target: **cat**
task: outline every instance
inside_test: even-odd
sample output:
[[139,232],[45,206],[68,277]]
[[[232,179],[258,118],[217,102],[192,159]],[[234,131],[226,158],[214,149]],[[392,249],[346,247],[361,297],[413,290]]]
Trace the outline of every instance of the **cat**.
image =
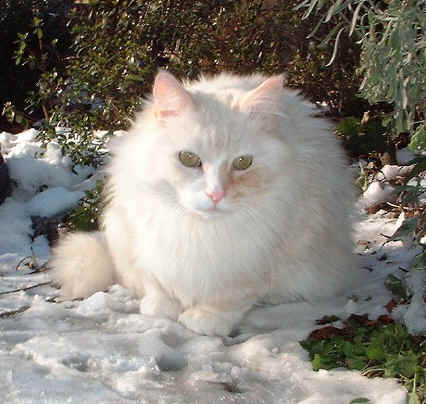
[[55,279],[62,285],[61,293],[66,298],[86,297],[115,283],[125,286],[140,298],[140,312],[146,315],[175,319],[198,334],[227,336],[256,302],[264,302],[274,304],[300,300],[315,301],[339,294],[359,280],[359,272],[352,249],[350,213],[354,199],[351,176],[346,166],[344,153],[330,129],[331,125],[325,118],[314,117],[319,111],[296,91],[284,88],[285,77],[280,75],[267,78],[261,75],[241,76],[225,73],[183,84],[167,71],[159,71],[155,79],[152,97],[137,117],[129,133],[116,139],[116,144],[111,147],[112,159],[107,169],[109,202],[103,214],[103,223],[101,232],[69,234],[53,250],[51,263]]

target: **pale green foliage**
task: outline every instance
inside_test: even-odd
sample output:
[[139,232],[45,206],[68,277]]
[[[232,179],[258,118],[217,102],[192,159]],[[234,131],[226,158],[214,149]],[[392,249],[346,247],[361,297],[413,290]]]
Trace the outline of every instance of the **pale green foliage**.
[[426,2],[422,0],[391,0],[379,3],[368,0],[338,0],[334,1],[316,0],[306,0],[300,3],[299,8],[306,8],[305,17],[313,13],[322,14],[322,22],[327,22],[334,16],[341,16],[341,21],[329,36],[328,41],[335,36],[335,50],[331,63],[339,45],[339,39],[344,31],[350,35],[355,34],[362,47],[361,62],[359,73],[364,77],[360,88],[361,95],[371,103],[388,102],[393,104],[394,110],[392,115],[393,127],[397,133],[408,131],[413,132],[416,128],[424,126],[424,117],[426,110]]
[[363,17],[356,29],[362,44],[361,66],[360,70],[364,77],[361,87],[361,94],[372,103],[386,101],[394,104],[394,112],[395,128],[397,132],[411,131],[414,127],[416,106],[424,112],[426,107],[426,40],[425,36],[426,28],[426,2],[422,0],[412,1],[391,0],[386,10],[380,10],[366,5],[369,9]]

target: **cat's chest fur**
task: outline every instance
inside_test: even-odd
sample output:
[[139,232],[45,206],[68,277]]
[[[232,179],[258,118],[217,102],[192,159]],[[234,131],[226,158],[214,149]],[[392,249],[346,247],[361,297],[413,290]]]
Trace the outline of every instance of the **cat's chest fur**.
[[[259,297],[264,295],[270,287],[272,263],[275,259],[273,250],[278,248],[278,240],[272,241],[270,235],[258,227],[256,232],[243,217],[220,217],[207,220],[179,213],[157,205],[154,209],[142,209],[146,213],[139,214],[137,222],[130,220],[134,215],[127,205],[129,214],[127,221],[131,235],[130,248],[135,268],[141,278],[148,277],[151,281],[158,282],[160,287],[167,287],[168,293],[179,300],[184,306],[190,306],[200,302],[223,300],[223,291],[234,288],[237,296],[243,293],[255,294]],[[134,206],[134,209],[140,211],[140,206]],[[143,294],[140,290],[135,292]]]

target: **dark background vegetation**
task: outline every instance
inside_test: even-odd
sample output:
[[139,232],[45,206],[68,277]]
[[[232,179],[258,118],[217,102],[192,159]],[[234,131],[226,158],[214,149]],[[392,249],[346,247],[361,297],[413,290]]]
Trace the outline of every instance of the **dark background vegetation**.
[[[166,68],[183,78],[195,78],[201,73],[214,73],[225,70],[243,74],[256,72],[271,73],[287,72],[289,86],[300,88],[312,101],[327,102],[333,116],[353,115],[360,116],[369,104],[356,95],[361,81],[354,71],[359,64],[360,49],[353,39],[342,37],[336,61],[329,67],[324,67],[332,54],[333,42],[319,46],[333,26],[333,21],[323,25],[311,39],[306,39],[319,18],[314,15],[301,22],[302,10],[295,11],[298,0],[257,0],[245,1],[223,0],[198,1],[180,0],[137,1],[113,0],[87,2],[67,0],[0,0],[0,39],[3,45],[1,52],[0,103],[10,102],[14,106],[16,130],[28,120],[31,124],[41,119],[51,119],[55,112],[64,112],[75,116],[91,115],[90,124],[105,129],[126,128],[142,96],[151,90],[152,79],[158,68]],[[10,129],[10,123],[3,114],[1,127]],[[41,20],[37,27],[34,23],[35,18]]]

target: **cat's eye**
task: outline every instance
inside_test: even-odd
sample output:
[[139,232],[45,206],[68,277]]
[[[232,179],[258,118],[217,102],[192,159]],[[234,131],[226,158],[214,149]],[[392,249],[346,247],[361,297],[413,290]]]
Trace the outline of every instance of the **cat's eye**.
[[201,166],[201,160],[199,156],[192,152],[188,151],[181,151],[178,153],[178,157],[180,161],[184,166],[192,168],[196,168]]
[[251,166],[253,159],[254,158],[250,155],[244,155],[234,159],[232,163],[232,168],[236,170],[245,170]]

